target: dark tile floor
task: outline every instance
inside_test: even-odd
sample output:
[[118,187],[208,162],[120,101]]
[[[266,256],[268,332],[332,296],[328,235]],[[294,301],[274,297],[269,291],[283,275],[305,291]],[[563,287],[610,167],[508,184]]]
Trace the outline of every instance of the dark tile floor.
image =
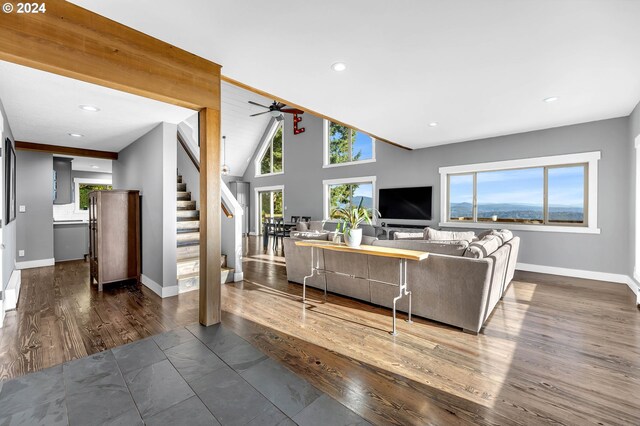
[[21,377],[0,384],[0,425],[240,425],[264,426],[275,425],[369,425],[365,420],[264,354],[240,337],[221,325],[206,327],[193,325],[162,334]]

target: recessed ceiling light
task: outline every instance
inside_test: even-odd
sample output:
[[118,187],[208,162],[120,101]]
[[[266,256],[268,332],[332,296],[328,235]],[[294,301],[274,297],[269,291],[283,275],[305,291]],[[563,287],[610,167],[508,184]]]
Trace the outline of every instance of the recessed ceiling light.
[[431,127],[435,127],[438,126],[438,122],[433,122],[429,123],[430,128]]
[[336,71],[337,72],[341,72],[346,70],[346,64],[342,62],[337,62],[331,65],[332,70]]
[[100,111],[100,108],[96,107],[98,106],[90,105],[79,105],[79,108],[85,111],[92,112],[96,112]]
[[90,168],[94,169],[98,169],[100,167],[96,165],[90,165]]
[[558,97],[554,96],[550,97],[546,98],[545,97],[544,102],[549,103],[550,103],[554,102],[558,100]]
[[84,135],[77,133],[69,133],[68,135],[72,137],[79,138],[83,137]]

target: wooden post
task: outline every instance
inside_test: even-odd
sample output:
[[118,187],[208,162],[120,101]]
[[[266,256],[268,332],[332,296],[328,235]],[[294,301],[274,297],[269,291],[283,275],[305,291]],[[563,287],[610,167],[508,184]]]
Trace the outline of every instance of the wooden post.
[[221,203],[220,178],[220,111],[204,107],[199,114],[200,148],[200,231],[199,320],[201,324],[207,326],[221,322],[221,243],[220,236],[221,216],[220,201]]

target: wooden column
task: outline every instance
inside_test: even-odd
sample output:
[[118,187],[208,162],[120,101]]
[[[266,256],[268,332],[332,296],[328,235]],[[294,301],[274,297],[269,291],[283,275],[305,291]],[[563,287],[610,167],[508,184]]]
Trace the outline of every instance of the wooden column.
[[220,111],[204,107],[199,114],[200,150],[200,231],[199,320],[201,324],[207,326],[221,322],[221,241],[220,237],[221,215],[220,204],[221,200],[220,149]]

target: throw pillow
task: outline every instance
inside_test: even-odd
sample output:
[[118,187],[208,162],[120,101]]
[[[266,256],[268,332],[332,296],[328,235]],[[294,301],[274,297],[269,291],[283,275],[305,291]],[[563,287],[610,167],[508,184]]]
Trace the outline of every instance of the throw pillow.
[[476,234],[472,231],[463,232],[455,231],[447,231],[437,230],[430,228],[425,228],[425,240],[464,240],[470,243],[474,238]]
[[486,257],[490,255],[498,249],[502,244],[502,240],[498,236],[492,235],[487,235],[481,240],[471,243],[467,249],[464,254],[465,257],[478,258],[482,258]]
[[308,224],[305,222],[297,222],[296,225],[296,231],[306,232],[309,228],[308,229]]

